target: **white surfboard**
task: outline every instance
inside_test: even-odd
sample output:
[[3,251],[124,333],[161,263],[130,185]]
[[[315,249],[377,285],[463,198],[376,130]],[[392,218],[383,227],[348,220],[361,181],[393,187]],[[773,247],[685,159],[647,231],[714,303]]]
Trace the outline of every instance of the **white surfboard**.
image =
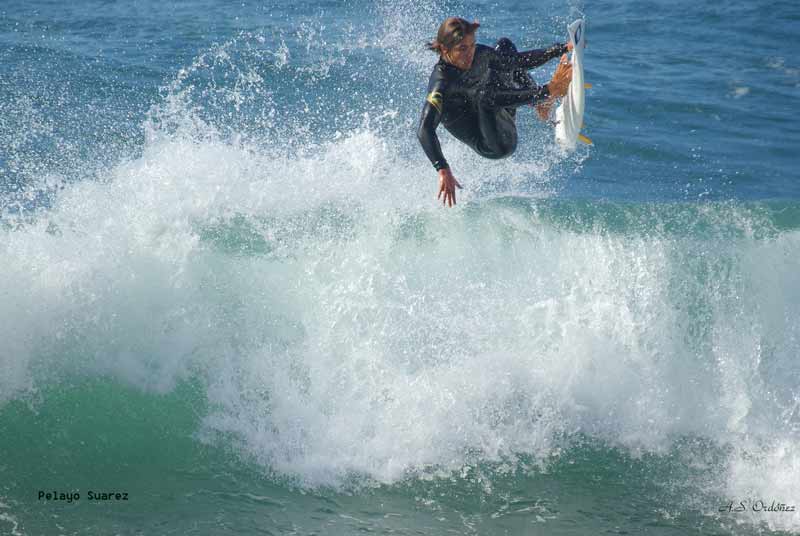
[[572,75],[572,80],[565,96],[556,110],[555,115],[555,134],[556,140],[561,147],[567,150],[575,150],[578,140],[591,145],[591,140],[580,133],[583,126],[583,118],[585,106],[585,87],[583,67],[583,54],[585,46],[585,23],[583,18],[575,21],[568,26],[569,41],[574,46],[571,53]]

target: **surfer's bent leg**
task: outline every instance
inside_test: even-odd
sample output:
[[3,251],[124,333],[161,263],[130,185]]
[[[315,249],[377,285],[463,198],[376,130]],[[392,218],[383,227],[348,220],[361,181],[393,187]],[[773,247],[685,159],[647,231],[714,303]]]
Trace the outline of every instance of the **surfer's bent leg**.
[[[525,70],[507,72],[493,71],[491,82],[474,94],[476,119],[468,129],[477,128],[478,132],[466,132],[459,138],[473,140],[470,146],[485,158],[500,159],[513,154],[517,146],[518,138],[515,120],[515,108],[527,104],[533,104],[545,100],[549,95],[547,86],[537,86]],[[516,54],[517,50],[510,38],[502,38],[497,43],[495,49],[500,54]]]
[[477,149],[479,153],[488,158],[503,158],[513,153],[517,144],[517,132],[513,108],[528,104],[535,104],[546,99],[550,96],[546,85],[539,87],[534,87],[527,89],[498,89],[489,87],[477,92],[477,102],[478,126],[480,130]]
[[491,92],[483,91],[479,99],[477,108],[479,133],[476,150],[484,157],[495,159],[503,158],[513,154],[516,148],[518,139],[514,116],[509,109],[496,106]]
[[[536,104],[545,100],[549,97],[547,86],[538,86],[533,80],[525,69],[518,69],[510,72],[494,71],[492,75],[492,81],[489,85],[493,99],[491,105],[497,107],[507,107],[511,112],[511,116],[515,115],[515,108],[527,104]],[[510,39],[503,37],[496,43],[495,50],[498,54],[505,55],[518,54],[516,47]]]
[[[503,79],[502,86],[515,89],[524,89],[532,87],[536,85],[526,69],[518,69],[507,74],[505,73],[499,73]],[[518,54],[518,49],[509,38],[503,37],[496,42],[495,47],[495,51],[500,54],[505,55],[514,55]]]

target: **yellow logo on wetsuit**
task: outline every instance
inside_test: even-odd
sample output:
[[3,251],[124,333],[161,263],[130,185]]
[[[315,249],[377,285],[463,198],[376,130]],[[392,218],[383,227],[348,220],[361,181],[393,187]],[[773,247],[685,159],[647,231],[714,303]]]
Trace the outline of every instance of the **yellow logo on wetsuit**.
[[438,91],[433,91],[427,96],[426,101],[433,105],[437,109],[439,113],[442,113],[443,97],[442,93]]

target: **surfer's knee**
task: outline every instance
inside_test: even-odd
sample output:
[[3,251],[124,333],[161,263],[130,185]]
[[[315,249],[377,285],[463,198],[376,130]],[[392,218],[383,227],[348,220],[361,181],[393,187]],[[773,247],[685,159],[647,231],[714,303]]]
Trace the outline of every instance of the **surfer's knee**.
[[493,154],[487,156],[488,159],[499,160],[499,159],[503,159],[509,157],[514,153],[515,149],[515,146],[514,148],[510,148],[504,152],[492,153]]
[[506,158],[510,156],[514,153],[516,148],[516,143],[515,145],[496,149],[492,151],[482,151],[478,153],[483,157],[488,159],[497,160]]
[[496,42],[495,49],[498,53],[505,54],[517,53],[517,49],[513,42],[507,37],[503,37]]
[[497,138],[492,140],[489,147],[482,147],[479,153],[484,157],[490,159],[502,159],[511,156],[515,151],[517,147],[517,136],[515,131],[498,136]]
[[515,151],[517,147],[517,138],[515,134],[514,136],[507,140],[502,140],[499,145],[499,150],[498,154],[495,158],[499,159],[501,158],[505,158],[512,155]]
[[512,117],[509,120],[501,121],[498,126],[498,134],[496,142],[498,149],[498,154],[497,158],[504,158],[509,156],[514,153],[517,147],[518,137],[516,127]]

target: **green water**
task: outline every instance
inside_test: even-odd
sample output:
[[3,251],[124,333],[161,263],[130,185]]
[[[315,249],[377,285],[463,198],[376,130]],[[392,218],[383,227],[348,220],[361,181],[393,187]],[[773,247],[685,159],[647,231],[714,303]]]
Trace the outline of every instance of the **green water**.
[[[712,479],[725,451],[699,439],[683,438],[664,454],[643,453],[639,457],[575,435],[566,448],[556,450],[549,460],[534,460],[522,455],[503,463],[465,463],[459,472],[443,472],[431,467],[390,486],[356,478],[340,489],[302,487],[242,458],[229,448],[201,440],[196,434],[207,407],[198,383],[184,382],[167,395],[144,393],[109,380],[94,379],[53,386],[34,397],[11,402],[0,410],[0,470],[4,508],[13,510],[13,518],[0,519],[0,530],[29,534],[210,534],[233,533],[272,534],[522,534],[547,535],[597,533],[628,534],[752,534],[752,528],[737,528],[735,516],[715,514],[724,501],[713,503],[697,489],[697,482]],[[38,499],[38,491],[81,494],[74,502]],[[127,500],[89,500],[89,491],[127,493]]]

